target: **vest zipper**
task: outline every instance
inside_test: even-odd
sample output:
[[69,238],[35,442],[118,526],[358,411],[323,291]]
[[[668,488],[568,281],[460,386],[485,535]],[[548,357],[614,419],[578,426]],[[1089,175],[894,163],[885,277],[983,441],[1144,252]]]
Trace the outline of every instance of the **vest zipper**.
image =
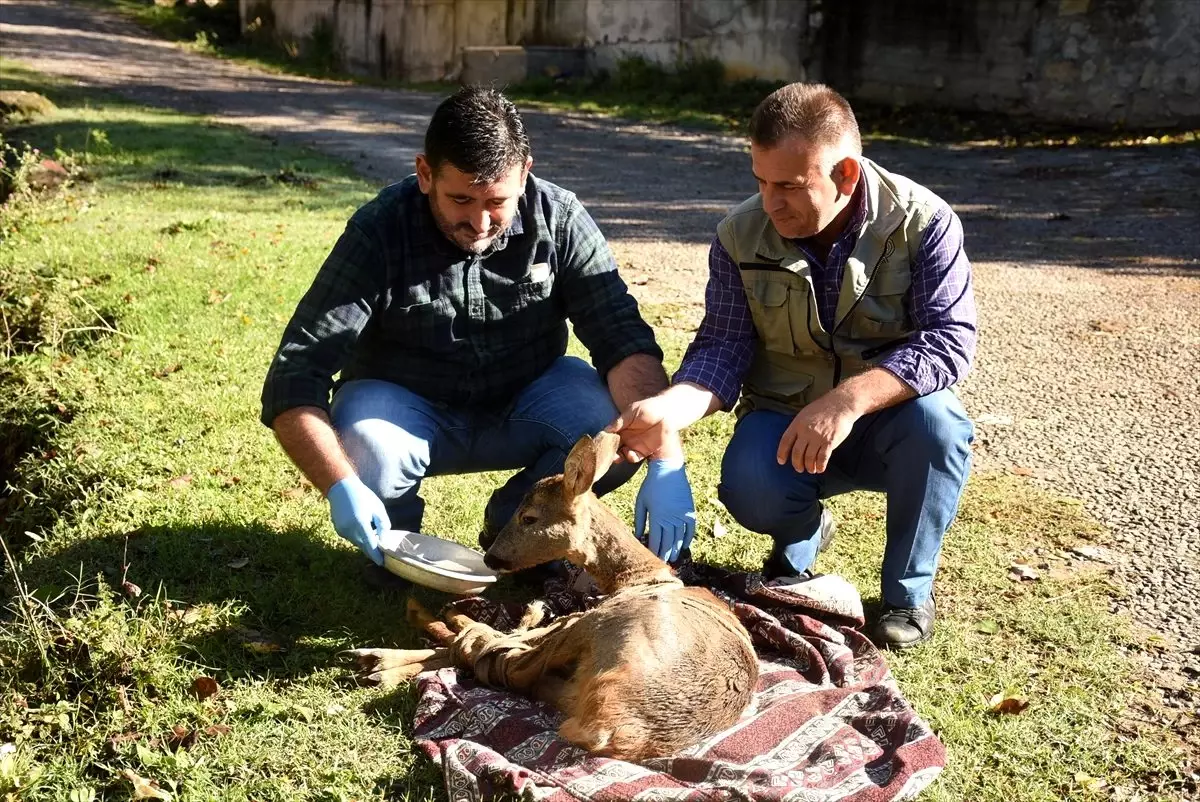
[[[889,235],[881,255],[873,269],[866,285],[841,321],[836,321],[833,329],[830,333],[830,342],[833,347],[836,333],[844,321],[850,318],[866,293],[878,272],[880,266],[894,251],[893,237],[903,228],[903,223]],[[834,371],[833,386],[837,387],[840,382],[842,365],[840,357],[833,348],[834,362]],[[811,319],[811,308],[809,314]]]

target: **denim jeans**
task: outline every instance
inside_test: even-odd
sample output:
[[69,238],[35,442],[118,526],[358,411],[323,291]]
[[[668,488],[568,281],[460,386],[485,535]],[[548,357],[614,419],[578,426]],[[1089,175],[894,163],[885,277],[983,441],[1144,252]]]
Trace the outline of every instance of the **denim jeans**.
[[882,597],[888,604],[900,607],[917,607],[929,598],[943,538],[955,516],[969,472],[973,426],[957,397],[947,389],[867,415],[856,423],[846,441],[834,450],[825,474],[816,475],[796,472],[789,462],[781,467],[776,460],[777,445],[793,417],[770,411],[753,411],[740,420],[724,455],[718,497],[742,527],[771,536],[775,545],[764,570],[769,575],[797,574],[809,568],[817,556],[822,499],[858,489],[884,492],[887,496],[886,541],[882,571]]
[[[418,494],[423,477],[519,468],[505,484],[493,492],[485,511],[485,527],[495,533],[509,521],[526,493],[537,480],[561,472],[567,454],[581,435],[595,435],[614,419],[618,412],[605,385],[592,367],[578,358],[563,356],[524,388],[504,410],[465,410],[434,403],[394,383],[376,380],[348,381],[339,388],[332,402],[331,419],[345,450],[363,482],[383,500],[394,528],[420,531],[425,504]],[[622,463],[614,466],[595,486],[598,495],[626,483],[639,466]]]

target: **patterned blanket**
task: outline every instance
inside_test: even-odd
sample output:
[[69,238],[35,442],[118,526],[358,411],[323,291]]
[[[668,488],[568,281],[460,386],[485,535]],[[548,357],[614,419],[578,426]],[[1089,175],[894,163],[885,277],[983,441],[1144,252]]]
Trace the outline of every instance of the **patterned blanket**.
[[[527,800],[614,802],[628,800],[770,800],[878,802],[913,798],[937,776],[945,762],[945,748],[899,692],[880,653],[859,630],[864,621],[859,595],[849,583],[831,574],[793,585],[764,584],[761,577],[687,562],[678,571],[685,583],[705,585],[730,604],[752,636],[760,659],[760,680],[751,706],[736,725],[681,754],[638,764],[591,756],[556,736],[561,716],[553,707],[483,685],[451,668],[420,675],[414,735],[422,749],[443,768],[447,792],[452,802],[516,794]],[[552,616],[583,610],[597,601],[587,576],[574,570],[568,576],[547,581],[544,600]],[[453,603],[461,612],[503,631],[515,627],[524,608],[476,598]]]

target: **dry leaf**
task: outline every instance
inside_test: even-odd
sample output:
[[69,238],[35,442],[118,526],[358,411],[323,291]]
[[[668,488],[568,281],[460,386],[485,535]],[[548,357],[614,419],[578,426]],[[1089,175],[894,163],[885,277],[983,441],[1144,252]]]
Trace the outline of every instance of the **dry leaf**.
[[243,568],[247,566],[249,562],[249,558],[242,557],[234,560],[228,563],[228,567],[235,570]]
[[136,598],[140,596],[142,592],[141,588],[135,584],[125,579],[122,583],[122,588],[125,593],[132,598]]
[[1094,331],[1109,333],[1120,333],[1126,330],[1127,326],[1119,321],[1105,320],[1095,320],[1089,322],[1090,328]]
[[238,633],[243,639],[242,645],[246,650],[259,654],[266,654],[284,651],[284,647],[269,636],[254,630],[239,628]]
[[167,738],[167,745],[171,751],[177,751],[181,749],[188,749],[194,744],[197,737],[196,731],[188,729],[185,725],[175,725],[172,729],[172,733]]
[[228,293],[217,289],[210,289],[207,301],[207,304],[214,305],[226,302],[232,297],[232,293]]
[[989,703],[989,712],[997,714],[1018,714],[1024,711],[1029,705],[1028,701],[1008,693],[998,693],[992,697]]
[[219,684],[213,679],[206,676],[199,676],[193,682],[191,688],[193,694],[197,699],[202,701],[216,694],[219,690]]
[[715,538],[724,538],[727,534],[727,529],[720,519],[715,519],[713,526],[712,533]]
[[232,731],[228,725],[216,724],[205,728],[204,733],[207,736],[214,737],[227,734]]
[[1026,477],[1032,477],[1034,474],[1034,470],[1030,468],[1022,466],[1012,466],[1011,472],[1016,475]]
[[144,799],[157,799],[169,802],[172,798],[170,793],[160,788],[157,782],[140,777],[132,769],[125,769],[121,774],[133,785],[133,799],[137,800]]
[[1024,563],[1014,562],[1009,568],[1008,578],[1013,581],[1035,581],[1039,579],[1038,573],[1030,566]]
[[303,487],[295,487],[282,491],[281,495],[285,498],[292,500],[296,500],[302,498],[305,491]]
[[152,375],[157,378],[164,378],[182,369],[182,363],[177,362],[169,366],[155,371],[154,371]]
[[190,486],[193,480],[193,475],[189,473],[171,479],[168,483],[171,487],[179,489],[186,488]]

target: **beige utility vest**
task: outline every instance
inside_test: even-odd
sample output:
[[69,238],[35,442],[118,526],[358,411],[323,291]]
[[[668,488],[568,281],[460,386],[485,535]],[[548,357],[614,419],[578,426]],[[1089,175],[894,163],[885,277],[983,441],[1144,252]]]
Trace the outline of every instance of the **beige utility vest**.
[[762,208],[761,195],[755,195],[733,209],[717,227],[718,238],[738,266],[758,338],[756,352],[736,412],[739,417],[756,408],[793,414],[844,380],[867,369],[905,341],[915,328],[905,302],[911,283],[911,262],[920,246],[924,230],[943,203],[935,194],[903,177],[887,172],[866,158],[860,158],[867,200],[866,216],[845,267],[832,331],[826,331],[820,321],[810,265],[801,248],[780,236]]

